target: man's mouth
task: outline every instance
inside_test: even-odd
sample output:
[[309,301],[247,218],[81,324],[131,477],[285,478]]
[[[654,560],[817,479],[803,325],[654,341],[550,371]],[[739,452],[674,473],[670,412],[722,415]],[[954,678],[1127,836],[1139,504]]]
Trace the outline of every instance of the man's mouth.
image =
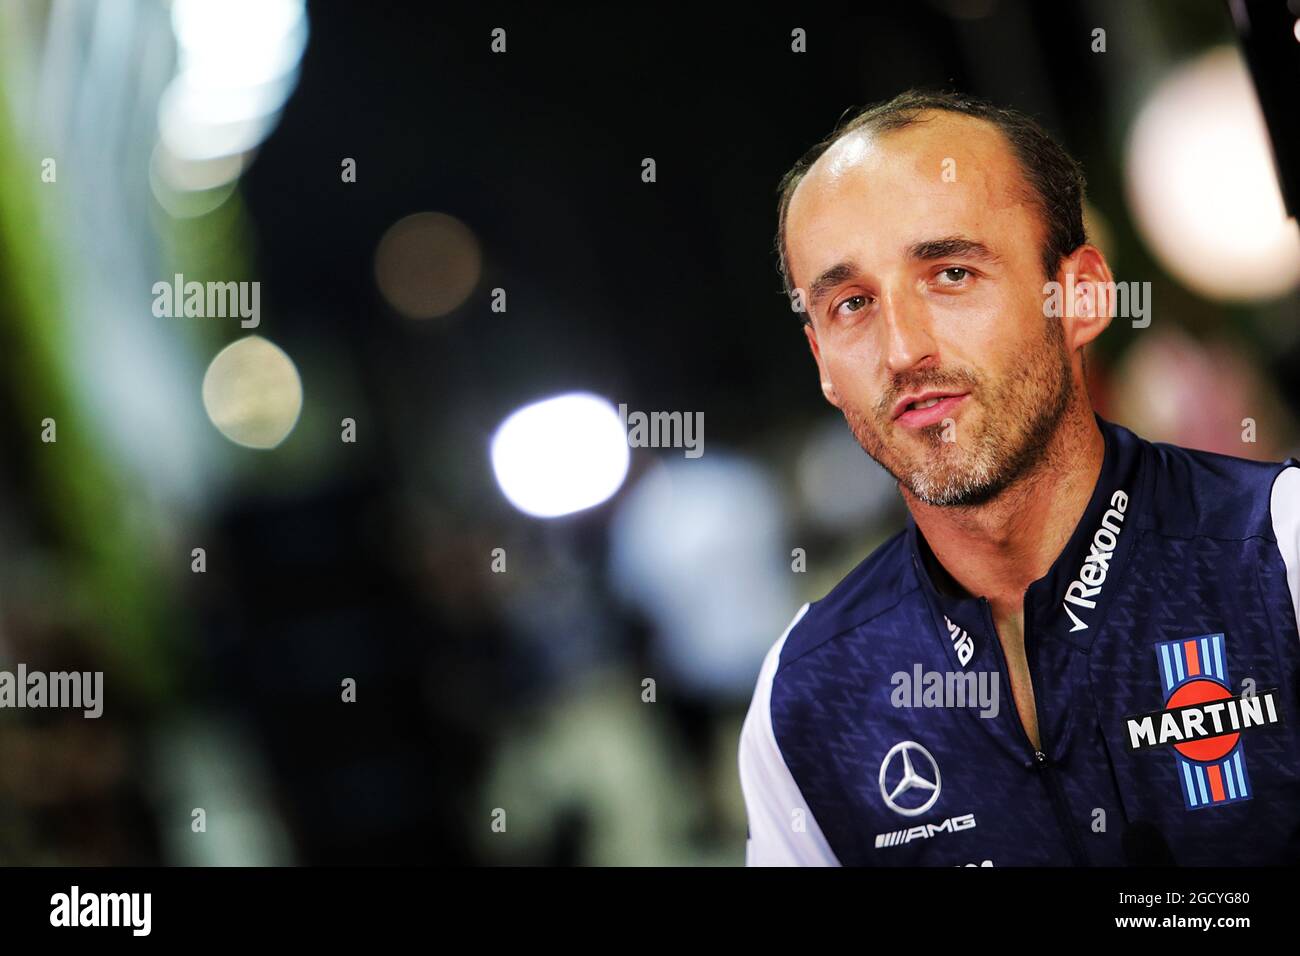
[[909,428],[920,428],[940,422],[951,415],[957,406],[967,397],[968,393],[955,393],[936,390],[930,390],[917,395],[906,396],[896,404],[894,411],[894,420],[899,424]]

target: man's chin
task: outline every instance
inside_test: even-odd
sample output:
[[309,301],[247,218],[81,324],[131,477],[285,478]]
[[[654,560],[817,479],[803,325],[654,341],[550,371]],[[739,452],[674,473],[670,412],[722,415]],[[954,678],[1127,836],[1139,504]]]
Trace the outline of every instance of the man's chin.
[[[853,429],[854,421],[850,418],[849,423],[860,446],[908,492],[917,499],[927,504],[955,507],[987,501],[1001,489],[987,487],[973,471],[970,452],[945,434],[947,426],[940,422],[918,428],[909,428],[892,423],[874,434],[872,442],[863,440],[867,435],[865,429]],[[881,440],[886,435],[889,439],[887,444]]]
[[996,498],[1004,488],[1003,484],[995,483],[970,484],[966,483],[927,483],[914,481],[903,484],[913,497],[925,504],[936,507],[957,508],[969,508],[981,506]]
[[946,442],[944,450],[940,452],[946,460],[941,463],[931,460],[926,467],[913,467],[902,473],[893,473],[900,485],[921,502],[938,507],[971,507],[986,503],[996,497],[1007,485],[999,475],[979,474],[955,443]]

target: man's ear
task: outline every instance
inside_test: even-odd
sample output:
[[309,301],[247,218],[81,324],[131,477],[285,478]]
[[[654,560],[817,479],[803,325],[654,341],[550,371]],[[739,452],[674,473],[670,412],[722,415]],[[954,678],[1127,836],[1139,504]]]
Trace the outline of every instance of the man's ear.
[[841,406],[833,384],[827,372],[821,356],[815,330],[810,319],[804,324],[803,329],[818,369],[822,391],[824,396],[829,403],[838,408]]
[[1062,260],[1058,273],[1058,280],[1062,285],[1064,294],[1070,296],[1060,318],[1067,348],[1072,352],[1095,340],[1110,323],[1115,314],[1116,305],[1112,273],[1102,253],[1095,246],[1084,244]]

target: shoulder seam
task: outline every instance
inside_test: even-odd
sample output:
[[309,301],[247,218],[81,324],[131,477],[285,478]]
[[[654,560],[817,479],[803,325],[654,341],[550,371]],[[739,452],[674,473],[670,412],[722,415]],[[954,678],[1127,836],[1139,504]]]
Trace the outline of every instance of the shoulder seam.
[[[914,584],[908,590],[901,594],[895,602],[871,615],[855,622],[820,640],[811,646],[803,650],[796,656],[786,661],[778,661],[778,666],[773,679],[785,668],[792,665],[828,642],[835,640],[856,629],[866,625],[895,609],[900,604],[920,588],[920,584]],[[816,607],[815,603],[809,606],[810,612]],[[793,634],[793,628],[790,633]]]
[[[1254,539],[1261,539],[1267,542],[1276,543],[1275,529],[1271,521],[1262,530],[1230,536],[1210,533],[1199,529],[1186,532],[1180,532],[1157,528],[1152,509],[1148,509],[1139,525],[1143,531],[1165,538],[1192,540],[1200,538],[1224,542],[1242,542]],[[1300,467],[1300,462],[1290,458],[1282,462],[1251,462],[1262,466],[1271,465],[1277,469],[1264,495],[1269,501],[1269,511],[1271,520],[1271,496],[1278,480],[1291,468]],[[1219,455],[1230,458],[1234,456]]]

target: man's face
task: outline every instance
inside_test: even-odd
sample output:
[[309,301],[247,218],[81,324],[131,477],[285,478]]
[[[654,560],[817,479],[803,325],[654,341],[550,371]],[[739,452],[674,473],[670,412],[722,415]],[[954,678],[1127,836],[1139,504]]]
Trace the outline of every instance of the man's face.
[[802,292],[811,325],[806,329],[828,399],[842,410],[860,445],[918,499],[936,505],[976,505],[994,496],[1037,461],[1073,396],[1073,367],[1059,320],[1045,317],[1041,257],[1043,228],[1037,209],[1026,199],[1021,173],[1008,143],[992,124],[957,114],[933,111],[915,125],[884,134],[850,134],[817,160],[795,191],[788,210],[785,241],[792,280]]

